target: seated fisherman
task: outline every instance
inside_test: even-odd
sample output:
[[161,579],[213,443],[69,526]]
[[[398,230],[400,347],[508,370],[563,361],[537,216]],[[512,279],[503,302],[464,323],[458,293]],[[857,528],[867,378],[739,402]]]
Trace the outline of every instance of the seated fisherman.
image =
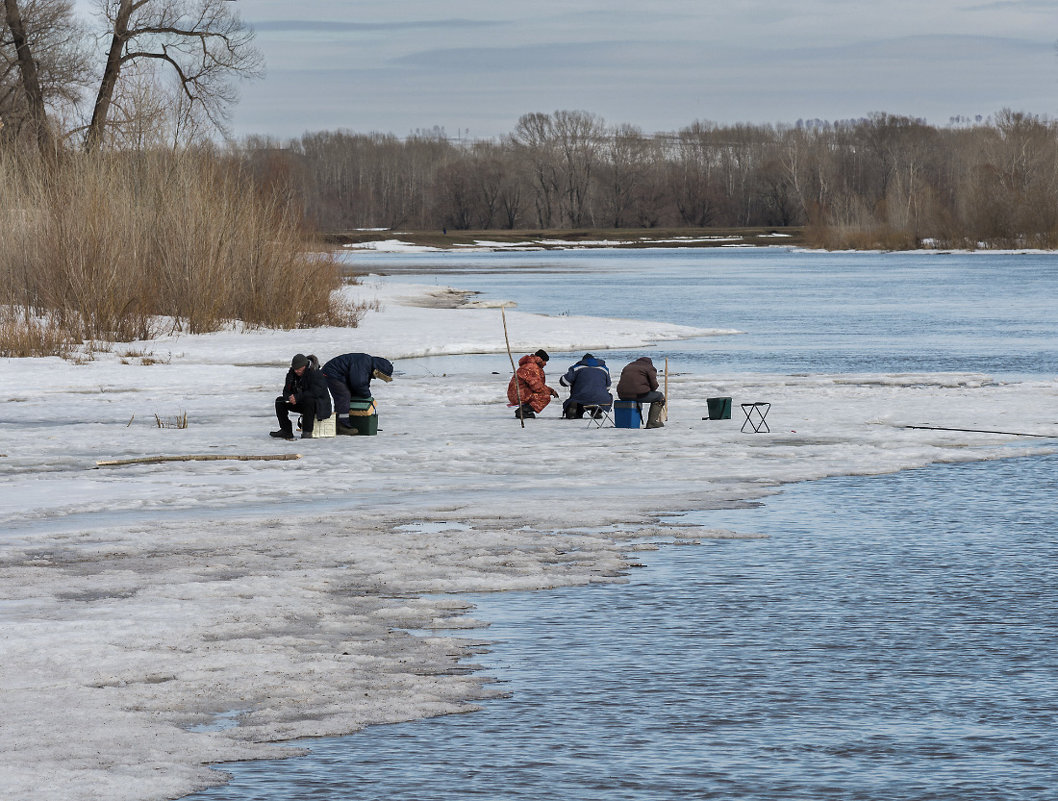
[[[585,405],[595,405],[608,409],[612,406],[613,398],[609,390],[611,383],[611,377],[605,362],[588,353],[569,368],[560,379],[560,385],[570,388],[570,396],[563,403],[563,418],[583,418]],[[599,416],[597,409],[592,416]]]
[[334,407],[337,414],[337,434],[355,434],[356,430],[349,419],[350,403],[351,398],[367,399],[372,397],[370,386],[371,378],[378,378],[385,382],[391,382],[394,369],[392,363],[385,358],[373,356],[365,353],[348,353],[335,357],[323,365],[322,372],[334,401]]
[[656,370],[650,358],[643,356],[623,368],[617,387],[617,393],[620,400],[651,403],[646,428],[655,428],[664,427],[661,416],[665,401],[665,396],[659,389]]
[[275,408],[280,430],[270,432],[271,437],[294,440],[293,428],[288,413],[295,412],[301,415],[302,423],[302,439],[311,439],[315,421],[328,418],[332,415],[331,401],[326,382],[319,369],[319,362],[313,354],[308,356],[299,353],[294,356],[286,376],[282,395],[275,400]]

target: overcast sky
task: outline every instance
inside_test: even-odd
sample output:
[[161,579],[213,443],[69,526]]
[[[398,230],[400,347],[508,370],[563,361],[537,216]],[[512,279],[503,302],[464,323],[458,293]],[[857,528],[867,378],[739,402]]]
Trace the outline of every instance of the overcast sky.
[[848,119],[881,111],[924,118],[943,126],[955,115],[986,117],[1003,108],[1058,117],[1058,0],[785,0],[532,0],[359,2],[347,0],[247,0],[239,3],[243,18],[254,27],[268,67],[265,80],[241,85],[242,100],[233,117],[234,133],[295,137],[307,130],[339,129],[406,134],[440,125],[451,136],[487,138],[511,132],[521,114],[565,109],[594,112],[610,124],[631,123],[647,132],[675,130],[695,121],[793,123],[800,119]]

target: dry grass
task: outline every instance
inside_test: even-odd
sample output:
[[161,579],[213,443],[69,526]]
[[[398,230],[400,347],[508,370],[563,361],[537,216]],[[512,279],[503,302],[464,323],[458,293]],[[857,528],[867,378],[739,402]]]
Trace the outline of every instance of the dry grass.
[[806,229],[805,244],[829,250],[886,250],[893,251],[914,249],[920,245],[913,234],[886,226],[874,225],[859,226],[850,224],[836,225],[826,226],[812,226]]
[[171,417],[163,418],[156,414],[154,415],[157,428],[172,429],[188,429],[188,419],[187,412],[184,411],[179,414]]
[[136,360],[143,365],[166,364],[171,363],[172,357],[171,353],[164,358],[157,356],[154,352],[140,349],[129,349],[118,354],[121,364],[133,364]]
[[69,356],[72,344],[63,332],[28,314],[24,311],[19,311],[4,306],[0,310],[0,357],[12,357]]
[[[6,197],[0,216],[0,303],[11,309],[0,323],[0,352],[59,353],[72,342],[149,340],[164,327],[194,333],[210,332],[238,319],[251,327],[297,328],[328,324],[356,324],[360,319],[335,305],[331,292],[340,286],[339,266],[331,255],[306,253],[298,215],[279,198],[261,192],[233,160],[206,153],[126,153],[92,157],[69,154],[50,170],[30,161],[0,156],[0,182]],[[47,317],[47,327],[32,322]]]

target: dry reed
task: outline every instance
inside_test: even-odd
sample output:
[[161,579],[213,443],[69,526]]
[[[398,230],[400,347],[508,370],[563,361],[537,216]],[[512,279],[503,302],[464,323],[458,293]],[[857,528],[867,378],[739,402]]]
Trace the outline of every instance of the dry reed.
[[132,152],[91,157],[71,154],[47,168],[26,158],[0,155],[0,184],[4,191],[0,246],[0,304],[8,310],[0,323],[0,351],[23,350],[20,340],[54,342],[51,352],[57,353],[69,343],[93,340],[126,341],[149,339],[167,328],[202,334],[241,320],[248,327],[298,328],[325,324],[356,325],[360,317],[331,298],[341,279],[334,257],[306,252],[299,217],[289,203],[259,190],[236,160],[208,152],[166,153]]

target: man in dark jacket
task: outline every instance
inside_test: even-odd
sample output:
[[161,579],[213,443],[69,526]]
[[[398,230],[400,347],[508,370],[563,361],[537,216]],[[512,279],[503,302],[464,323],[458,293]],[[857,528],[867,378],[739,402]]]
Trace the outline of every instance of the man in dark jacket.
[[583,418],[585,405],[594,405],[608,409],[612,406],[613,398],[609,391],[611,380],[610,374],[605,362],[589,353],[569,368],[560,379],[560,385],[570,388],[570,396],[563,403],[563,418]]
[[643,356],[623,368],[617,387],[618,399],[651,403],[646,428],[664,427],[664,423],[660,420],[665,401],[664,394],[659,391],[657,372],[650,358]]
[[270,436],[290,440],[294,439],[293,429],[288,413],[295,412],[301,415],[302,423],[302,439],[311,439],[315,421],[328,418],[332,415],[331,402],[326,381],[319,370],[319,363],[315,356],[308,356],[299,353],[293,357],[290,368],[287,373],[282,396],[276,398],[275,408],[280,427],[278,431],[270,432]]
[[334,408],[338,415],[337,424],[338,433],[355,433],[348,416],[351,398],[367,399],[372,397],[370,386],[371,378],[378,378],[386,382],[391,382],[394,369],[392,363],[386,359],[363,353],[348,353],[335,357],[323,365],[322,372],[334,401]]

